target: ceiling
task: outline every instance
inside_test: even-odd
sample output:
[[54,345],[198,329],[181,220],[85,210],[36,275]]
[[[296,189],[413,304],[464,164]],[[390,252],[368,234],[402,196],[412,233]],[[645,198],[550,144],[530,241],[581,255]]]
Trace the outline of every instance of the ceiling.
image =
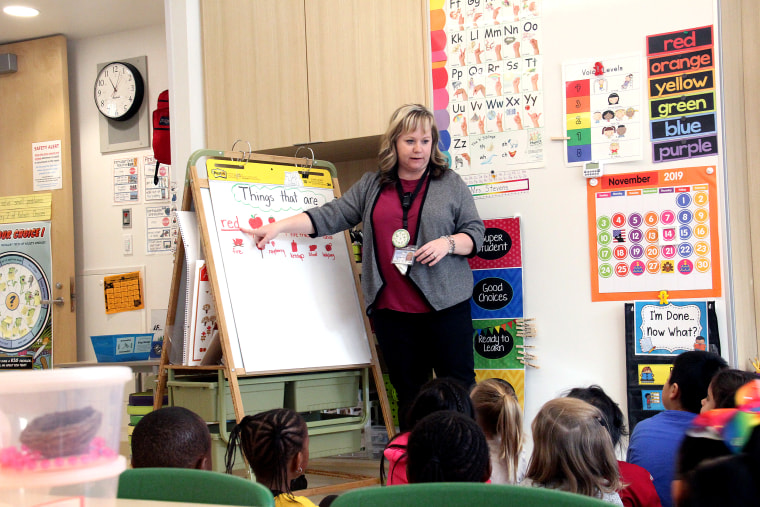
[[[74,40],[95,37],[164,23],[164,2],[160,0],[0,0],[0,44],[38,38],[62,33],[68,40]],[[9,5],[20,5],[33,7],[40,11],[39,16],[32,18],[20,18],[9,16],[2,12],[2,8]]]

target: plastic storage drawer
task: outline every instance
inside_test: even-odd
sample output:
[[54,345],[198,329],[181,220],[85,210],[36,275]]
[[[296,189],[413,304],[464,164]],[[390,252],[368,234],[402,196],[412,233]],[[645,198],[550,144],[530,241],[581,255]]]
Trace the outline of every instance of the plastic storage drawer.
[[[181,406],[193,411],[209,422],[218,422],[220,418],[217,413],[218,399],[218,381],[211,381],[208,376],[202,379],[194,380],[190,377],[181,377],[167,382],[170,394],[171,405]],[[281,379],[258,378],[239,378],[238,383],[245,413],[249,415],[283,406],[285,385]],[[225,412],[223,416],[224,420],[235,420],[235,415],[228,384],[225,380]]]
[[298,412],[306,412],[351,407],[357,406],[361,371],[337,371],[331,372],[288,376],[283,378],[285,382],[285,407],[290,408]]

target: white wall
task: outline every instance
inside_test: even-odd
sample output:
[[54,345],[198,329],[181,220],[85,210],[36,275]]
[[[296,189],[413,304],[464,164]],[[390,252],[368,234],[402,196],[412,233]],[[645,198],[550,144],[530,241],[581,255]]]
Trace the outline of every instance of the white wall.
[[[583,29],[590,15],[602,25],[608,21],[630,19],[657,10],[658,0],[640,0],[636,2],[589,0],[542,0],[545,140],[546,168],[527,171],[530,179],[530,191],[524,195],[475,201],[483,219],[520,215],[522,224],[524,315],[536,319],[537,337],[532,340],[540,369],[526,368],[525,413],[526,429],[543,404],[572,388],[598,384],[626,411],[627,400],[624,302],[591,302],[587,217],[586,184],[580,168],[564,166],[564,143],[548,141],[549,136],[564,136],[561,64],[568,61],[599,59],[625,54],[639,54],[644,59],[645,36],[718,23],[713,0],[682,1],[678,18],[647,15],[626,27],[623,32],[613,30],[608,36],[600,37],[600,31]],[[718,168],[718,197],[723,297],[705,298],[715,301],[723,355],[729,361],[734,340],[731,327],[731,285],[727,275],[729,245],[726,237],[723,157],[725,148],[721,147],[720,155],[653,165],[647,125],[644,125],[644,160],[606,165],[608,174],[716,164]],[[715,33],[716,57],[721,48]]]
[[[158,94],[169,87],[165,29],[163,23],[146,28],[93,38],[69,41],[68,53],[71,119],[76,261],[78,361],[95,360],[89,336],[98,334],[147,332],[150,325],[150,310],[167,308],[173,261],[172,254],[146,255],[145,227],[145,206],[142,193],[140,203],[129,205],[113,205],[113,160],[120,157],[152,155],[152,148],[100,154],[99,114],[93,103],[93,86],[97,63],[146,55],[148,68],[144,106],[151,112],[156,106]],[[106,315],[102,283],[103,275],[127,272],[139,269],[143,275],[145,309]],[[133,255],[122,254],[123,233],[133,234]],[[132,208],[132,229],[122,229],[121,211],[127,207]],[[182,182],[184,178],[184,166],[179,177],[172,171],[172,180]]]

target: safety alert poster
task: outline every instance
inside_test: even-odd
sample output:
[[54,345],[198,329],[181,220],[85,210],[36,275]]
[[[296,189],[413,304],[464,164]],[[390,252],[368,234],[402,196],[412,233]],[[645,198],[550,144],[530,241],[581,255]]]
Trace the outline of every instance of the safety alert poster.
[[659,291],[667,290],[671,298],[694,298],[719,297],[721,293],[716,171],[714,166],[705,166],[609,175],[587,181],[589,244],[591,271],[592,301],[617,301],[654,299]]

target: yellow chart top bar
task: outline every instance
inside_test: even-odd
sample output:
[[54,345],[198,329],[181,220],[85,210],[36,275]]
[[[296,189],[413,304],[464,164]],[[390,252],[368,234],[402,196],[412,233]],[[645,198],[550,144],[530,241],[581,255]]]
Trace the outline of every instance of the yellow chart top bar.
[[329,170],[318,168],[309,168],[301,166],[271,164],[255,162],[246,162],[224,161],[209,159],[206,163],[209,180],[222,181],[234,181],[248,183],[279,185],[297,184],[295,178],[299,177],[304,187],[333,188],[332,178]]

